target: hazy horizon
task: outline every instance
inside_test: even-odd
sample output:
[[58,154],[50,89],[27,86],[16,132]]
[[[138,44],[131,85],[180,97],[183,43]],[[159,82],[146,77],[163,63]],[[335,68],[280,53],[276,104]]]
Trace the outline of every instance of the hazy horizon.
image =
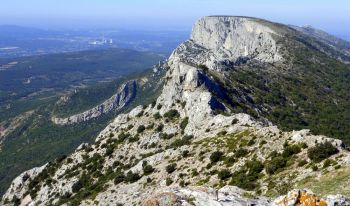
[[13,1],[3,2],[0,8],[0,25],[14,25],[39,28],[44,29],[98,29],[107,28],[141,30],[190,30],[194,22],[202,16],[215,15],[227,15],[250,16],[261,18],[285,24],[290,24],[299,26],[306,25],[310,25],[336,35],[341,35],[346,37],[350,36],[350,28],[343,25],[350,25],[350,2],[343,0],[335,0],[331,2],[324,0],[309,0],[308,2],[287,0],[283,2],[275,0],[268,0],[263,2],[256,0],[248,0],[244,2],[225,0],[218,1],[210,0],[171,0],[167,1],[157,0],[137,0],[129,1],[123,0],[119,1],[107,0],[96,1],[92,0],[75,0],[74,2],[66,0],[55,1],[35,0],[28,1],[22,0],[11,0]]

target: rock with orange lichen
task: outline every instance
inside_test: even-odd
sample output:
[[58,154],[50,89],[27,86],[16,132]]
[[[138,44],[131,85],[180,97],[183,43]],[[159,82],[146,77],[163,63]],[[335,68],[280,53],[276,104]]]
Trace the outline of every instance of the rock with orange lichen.
[[346,197],[339,195],[333,196],[329,196],[325,199],[319,197],[314,194],[310,191],[304,190],[291,190],[287,195],[278,197],[278,198],[273,201],[272,205],[275,206],[350,206],[350,203]]

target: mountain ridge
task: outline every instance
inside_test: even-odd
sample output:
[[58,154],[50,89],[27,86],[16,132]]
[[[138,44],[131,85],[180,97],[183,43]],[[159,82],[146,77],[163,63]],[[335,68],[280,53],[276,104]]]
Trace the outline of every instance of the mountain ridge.
[[[292,41],[286,37],[274,39],[265,28],[263,24],[257,27],[255,23],[250,22],[232,17],[218,18],[214,21],[208,19],[208,27],[227,29],[208,45],[199,40],[200,44],[190,40],[182,44],[176,49],[163,67],[167,69],[164,86],[162,92],[154,104],[137,107],[127,114],[121,114],[99,134],[94,144],[82,144],[73,154],[24,173],[15,180],[3,198],[3,204],[20,203],[24,204],[63,205],[110,205],[163,205],[162,201],[175,205],[216,205],[229,204],[287,205],[283,202],[305,203],[311,200],[316,204],[317,198],[308,191],[304,192],[297,190],[274,200],[264,197],[253,200],[260,195],[268,195],[276,197],[303,183],[318,184],[312,177],[323,177],[327,173],[334,174],[342,168],[346,171],[350,164],[350,153],[345,147],[343,141],[320,135],[313,135],[309,130],[291,131],[282,131],[263,116],[264,106],[258,107],[248,89],[240,90],[227,82],[231,81],[233,71],[256,64],[261,70],[277,74],[284,74],[298,69],[289,66],[294,62],[289,59],[290,50],[284,50],[279,40]],[[236,39],[251,42],[251,50],[230,45],[234,42],[228,29],[228,23],[238,30],[240,34],[247,33],[244,38],[240,36]],[[350,205],[345,196],[339,195],[326,197],[321,203],[328,205]],[[215,198],[210,192],[211,188],[222,189]],[[243,193],[234,186],[255,192],[244,193],[250,197],[244,198]],[[297,49],[307,47],[298,42],[293,42]],[[157,196],[153,199],[146,200],[161,191],[168,191]],[[323,192],[332,192],[333,188],[323,188]],[[315,60],[320,54],[312,49]],[[282,58],[273,58],[280,51]],[[203,186],[203,189],[190,189],[195,186]],[[272,50],[266,49],[270,46],[277,44]],[[194,26],[202,25],[205,18]],[[258,37],[262,31],[264,37]],[[229,196],[224,198],[225,191]],[[249,110],[254,116],[247,114]],[[346,184],[343,180],[339,185]],[[202,30],[207,30],[205,25]]]

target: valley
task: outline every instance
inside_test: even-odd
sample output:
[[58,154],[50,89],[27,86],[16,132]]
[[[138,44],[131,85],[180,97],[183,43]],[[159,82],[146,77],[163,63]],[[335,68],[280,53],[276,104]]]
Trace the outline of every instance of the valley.
[[[152,102],[154,99],[153,95],[157,93],[156,88],[161,86],[159,79],[162,75],[162,70],[155,74],[151,68],[164,58],[155,54],[138,52],[130,50],[118,49],[87,51],[75,53],[28,57],[16,59],[19,63],[11,70],[1,73],[0,78],[2,82],[0,87],[2,92],[0,104],[0,160],[0,194],[4,191],[13,177],[28,169],[72,152],[81,142],[91,142],[98,133],[117,113],[128,111],[129,106]],[[87,122],[78,122],[72,125],[58,125],[51,121],[54,115],[73,115],[77,112],[93,107],[109,98],[117,91],[119,86],[132,79],[150,79],[148,83],[135,85],[135,91],[133,99],[120,106],[119,110],[114,110],[103,116]],[[28,84],[24,84],[23,80],[35,76],[45,76],[45,78],[35,79]],[[69,95],[70,99],[63,104],[58,102]],[[9,60],[2,59],[3,63]],[[156,79],[157,84],[152,83]],[[85,61],[85,65],[80,63]]]

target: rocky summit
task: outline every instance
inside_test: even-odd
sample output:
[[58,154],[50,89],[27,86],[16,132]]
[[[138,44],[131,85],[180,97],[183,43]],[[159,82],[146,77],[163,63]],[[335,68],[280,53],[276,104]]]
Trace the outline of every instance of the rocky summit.
[[[247,70],[268,73],[279,79],[284,75],[297,70],[295,51],[307,50],[310,45],[296,40],[305,34],[288,26],[248,17],[211,16],[202,18],[194,25],[191,39],[178,46],[162,68],[166,69],[165,84],[160,95],[153,104],[135,107],[131,112],[119,115],[98,135],[94,144],[83,144],[73,153],[23,173],[15,179],[1,201],[1,205],[139,205],[150,206],[191,205],[269,205],[283,206],[290,205],[350,205],[347,195],[349,196],[350,154],[342,140],[331,138],[306,129],[298,130],[281,130],[266,114],[275,107],[270,104],[260,104],[254,97],[248,86],[242,87],[244,81],[234,79],[231,72]],[[334,59],[334,57],[318,50],[310,50],[312,61],[322,64],[321,59]],[[285,98],[286,103],[292,99]],[[266,85],[273,83],[266,81]]]

